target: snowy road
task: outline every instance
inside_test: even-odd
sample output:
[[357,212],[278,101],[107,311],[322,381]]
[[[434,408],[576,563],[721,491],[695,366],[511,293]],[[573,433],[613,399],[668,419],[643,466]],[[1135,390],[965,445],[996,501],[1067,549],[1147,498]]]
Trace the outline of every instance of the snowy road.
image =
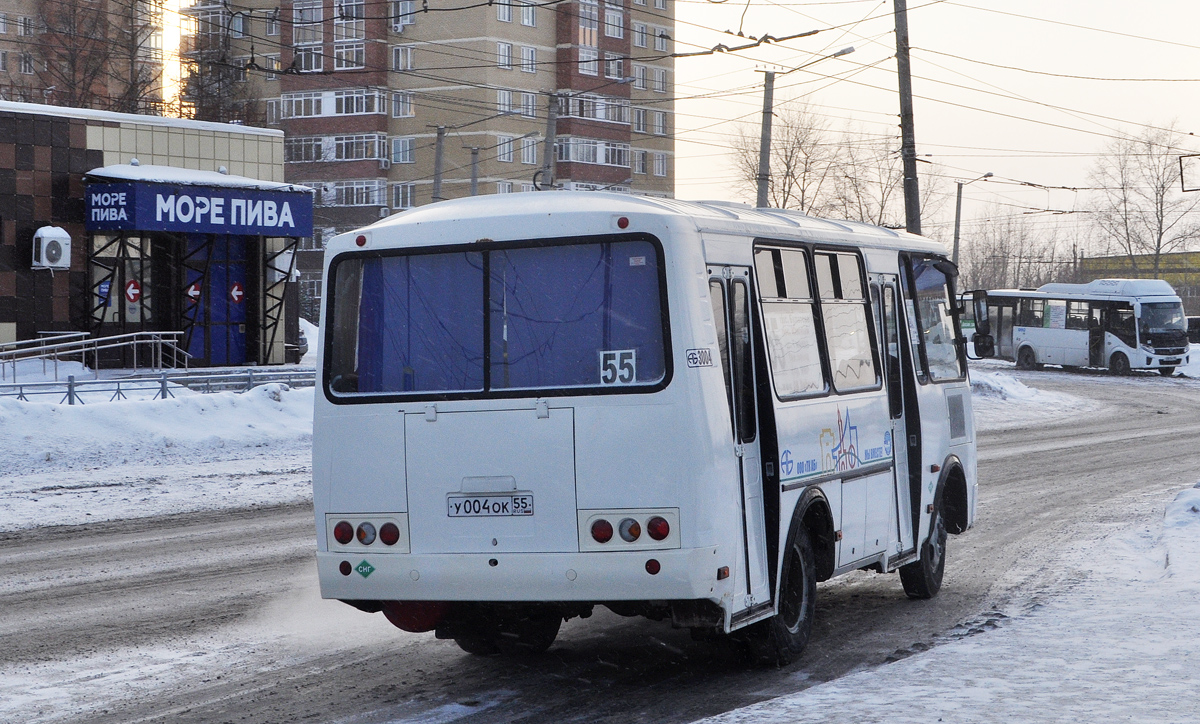
[[1051,371],[1014,374],[1033,388],[1089,399],[1085,405],[1042,404],[1022,415],[990,399],[979,400],[981,495],[977,528],[951,540],[946,580],[941,595],[932,601],[906,601],[897,577],[858,573],[821,586],[814,638],[803,660],[784,670],[746,670],[728,650],[697,642],[666,624],[617,617],[599,609],[590,620],[568,622],[553,649],[537,659],[473,658],[452,644],[394,630],[383,618],[318,598],[312,562],[312,516],[303,504],[228,513],[215,512],[0,533],[0,720],[115,722],[323,722],[692,721],[850,674],[997,626],[1050,601],[1088,576],[1078,565],[1062,565],[1062,557],[1119,528],[1160,523],[1164,501],[1200,478],[1200,381],[1143,377],[1126,379]]

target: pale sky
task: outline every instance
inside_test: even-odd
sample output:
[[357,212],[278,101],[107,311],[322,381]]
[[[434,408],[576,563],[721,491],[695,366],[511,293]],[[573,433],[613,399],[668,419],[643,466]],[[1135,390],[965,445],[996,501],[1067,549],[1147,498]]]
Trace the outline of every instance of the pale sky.
[[[996,177],[964,187],[963,230],[990,204],[1040,224],[1087,225],[1086,214],[1024,213],[1047,209],[1070,211],[1084,207],[1086,191],[1047,190],[1018,183],[1086,188],[1097,157],[1118,131],[1138,133],[1143,125],[1174,125],[1185,133],[1200,132],[1200,2],[1186,0],[908,0],[917,151],[944,170],[943,191],[949,196],[937,217],[924,219],[924,232],[949,240],[953,221],[955,180],[971,180],[991,171]],[[747,42],[719,31],[742,29],[747,36],[782,36],[820,29],[817,35],[738,53],[677,60],[676,197],[730,199],[733,174],[727,148],[736,117],[757,127],[761,120],[762,76],[755,68],[789,69],[853,44],[856,53],[822,61],[776,81],[775,104],[801,98],[830,120],[835,130],[848,122],[873,135],[898,134],[898,101],[892,0],[738,1],[676,0],[676,52]],[[1023,71],[1115,79],[1193,79],[1189,82],[1142,82],[1053,77]],[[1187,139],[1186,150],[1200,154],[1200,138]],[[922,175],[932,170],[929,164],[919,164]]]

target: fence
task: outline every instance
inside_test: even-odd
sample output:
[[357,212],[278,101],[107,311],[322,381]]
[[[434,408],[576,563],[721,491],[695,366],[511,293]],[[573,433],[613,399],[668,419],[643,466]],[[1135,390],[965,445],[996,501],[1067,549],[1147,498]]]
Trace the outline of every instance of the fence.
[[108,395],[108,401],[124,400],[133,396],[166,399],[175,397],[174,391],[183,388],[202,393],[229,391],[244,392],[258,385],[270,383],[284,383],[291,387],[306,387],[315,385],[315,370],[283,370],[278,371],[248,370],[242,372],[226,372],[214,373],[194,372],[162,373],[150,376],[135,376],[116,379],[77,380],[74,375],[68,376],[67,382],[0,383],[0,397],[11,397],[24,401],[47,398],[58,398],[58,404],[85,404],[84,395],[94,398]]
[[116,349],[132,349],[135,370],[137,370],[138,351],[148,352],[151,369],[163,369],[164,365],[172,368],[187,367],[191,356],[178,346],[183,333],[178,331],[156,332],[143,331],[105,337],[89,338],[86,332],[65,333],[0,345],[0,380],[8,381],[10,368],[12,383],[17,382],[18,361],[41,360],[44,374],[51,365],[58,381],[58,362],[77,359],[85,365],[90,354],[97,379],[99,375],[99,357],[101,351]]

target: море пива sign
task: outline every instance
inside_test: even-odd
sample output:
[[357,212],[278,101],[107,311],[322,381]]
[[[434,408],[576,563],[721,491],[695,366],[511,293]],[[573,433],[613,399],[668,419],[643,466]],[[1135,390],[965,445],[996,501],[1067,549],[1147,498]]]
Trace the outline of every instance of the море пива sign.
[[85,190],[87,214],[86,228],[90,231],[123,230],[162,231],[295,237],[306,237],[312,234],[312,193],[219,187],[193,186],[140,182],[127,183],[89,184]]

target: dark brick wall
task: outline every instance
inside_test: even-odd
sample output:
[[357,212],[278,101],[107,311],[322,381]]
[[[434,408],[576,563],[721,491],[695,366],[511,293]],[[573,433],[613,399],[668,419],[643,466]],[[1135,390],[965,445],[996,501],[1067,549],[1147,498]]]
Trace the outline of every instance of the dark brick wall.
[[[103,165],[103,151],[86,149],[86,121],[33,113],[0,112],[0,323],[16,323],[18,339],[33,338],[39,330],[86,330],[88,325],[86,264],[87,252],[82,175],[86,171]],[[61,226],[72,235],[72,267],[70,272],[31,269],[32,237],[37,228],[47,225]]]

